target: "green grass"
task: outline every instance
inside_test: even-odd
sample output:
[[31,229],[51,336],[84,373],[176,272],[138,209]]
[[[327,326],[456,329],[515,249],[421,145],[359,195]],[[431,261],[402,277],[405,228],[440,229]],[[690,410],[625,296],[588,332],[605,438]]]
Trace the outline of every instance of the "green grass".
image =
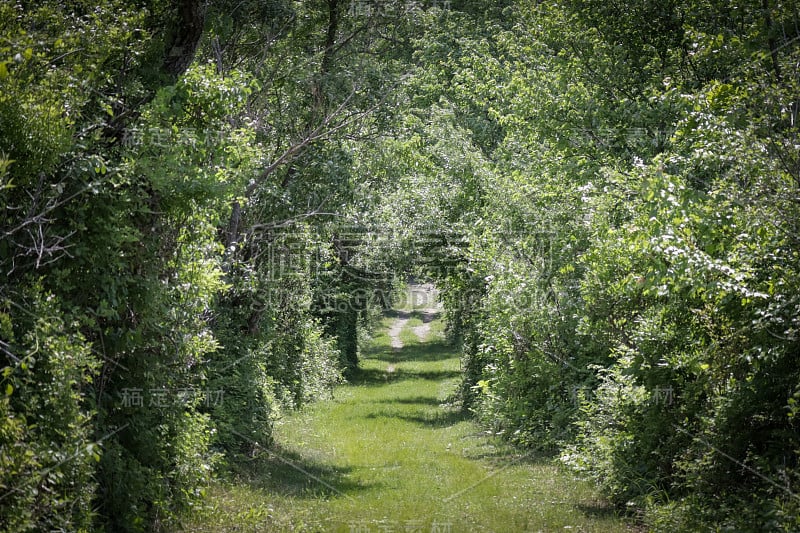
[[388,334],[388,330],[395,319],[388,316],[382,318],[381,322],[372,335],[369,345],[364,348],[361,355],[363,357],[370,357],[381,353],[385,351],[391,351],[390,343],[391,341]]
[[235,482],[218,483],[210,488],[208,502],[186,527],[192,531],[331,531],[352,532],[419,531],[626,531],[626,524],[600,499],[588,484],[573,479],[549,457],[519,452],[486,434],[456,407],[447,403],[459,381],[459,357],[443,340],[441,322],[434,320],[428,340],[421,344],[414,334],[403,337],[405,348],[392,351],[385,330],[394,320],[388,317],[364,357],[361,369],[348,385],[337,388],[331,401],[319,402],[276,423],[276,447],[254,459],[250,475]]

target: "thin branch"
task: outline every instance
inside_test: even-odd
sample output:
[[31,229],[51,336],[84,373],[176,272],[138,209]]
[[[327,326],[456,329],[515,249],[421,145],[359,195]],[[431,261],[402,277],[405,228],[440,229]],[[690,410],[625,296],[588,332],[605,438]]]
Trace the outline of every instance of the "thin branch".
[[250,226],[250,232],[261,230],[277,229],[291,226],[301,221],[313,217],[322,216],[345,217],[341,213],[320,211],[316,210],[315,211],[304,213],[300,215],[279,221],[274,221],[269,223],[257,224]]
[[4,352],[15,364],[19,364],[23,361],[13,354],[10,350],[10,345],[0,340],[0,351]]
[[348,115],[340,122],[327,128],[341,112],[357,92],[356,87],[335,110],[326,116],[324,120],[301,140],[287,149],[262,171],[258,179],[250,183],[244,196],[250,197],[262,181],[266,180],[276,169],[290,162],[302,151],[315,141],[323,139],[352,124],[368,116],[383,105],[397,86],[406,79],[406,74],[382,96],[380,100],[365,110]]

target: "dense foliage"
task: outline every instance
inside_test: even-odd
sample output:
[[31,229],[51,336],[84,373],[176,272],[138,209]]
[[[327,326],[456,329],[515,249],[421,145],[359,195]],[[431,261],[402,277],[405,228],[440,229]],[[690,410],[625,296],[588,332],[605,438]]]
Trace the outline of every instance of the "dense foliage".
[[[501,16],[456,14],[437,40],[428,40],[418,53],[440,71],[422,73],[423,88],[439,98],[434,107],[451,109],[447,137],[467,139],[467,147],[448,151],[459,159],[438,166],[458,173],[450,180],[445,209],[470,244],[455,252],[460,266],[440,273],[453,334],[465,343],[463,399],[485,423],[520,445],[559,449],[564,463],[597,481],[615,503],[646,509],[646,521],[655,529],[692,531],[714,526],[744,530],[796,530],[799,525],[797,400],[798,396],[798,185],[798,15],[794,4],[777,2],[630,2],[623,4],[577,1],[505,8]],[[480,161],[479,167],[458,168],[471,158]]]
[[[3,2],[0,6],[0,192],[0,345],[3,355],[0,444],[0,520],[3,530],[149,530],[175,527],[182,512],[197,504],[212,473],[234,467],[271,442],[271,424],[279,413],[328,394],[347,367],[357,359],[358,321],[368,305],[349,306],[349,280],[332,236],[351,199],[354,186],[346,143],[378,126],[387,97],[375,89],[392,71],[391,65],[363,62],[387,45],[376,20],[348,19],[345,3],[237,2],[153,2]],[[347,304],[331,309],[311,304],[334,294]]]
[[667,531],[711,528],[797,530],[800,513],[800,364],[800,142],[798,138],[800,14],[793,3],[779,0],[631,2],[405,2],[249,0],[245,1],[0,1],[0,471],[0,523],[6,531],[79,530],[144,531],[176,528],[214,475],[237,469],[271,443],[274,417],[325,395],[358,365],[359,341],[375,310],[389,302],[400,277],[410,274],[434,279],[442,291],[450,336],[464,347],[462,401],[482,422],[520,446],[556,449],[565,464],[596,481],[619,507],[641,509],[648,526]]

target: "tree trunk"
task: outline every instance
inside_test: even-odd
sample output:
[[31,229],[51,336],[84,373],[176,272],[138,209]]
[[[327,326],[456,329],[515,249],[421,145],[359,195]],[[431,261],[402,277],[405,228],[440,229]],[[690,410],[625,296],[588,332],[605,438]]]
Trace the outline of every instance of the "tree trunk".
[[172,41],[169,45],[163,61],[162,70],[174,80],[184,73],[193,60],[204,29],[206,10],[206,3],[202,0],[178,0],[178,18],[175,28]]

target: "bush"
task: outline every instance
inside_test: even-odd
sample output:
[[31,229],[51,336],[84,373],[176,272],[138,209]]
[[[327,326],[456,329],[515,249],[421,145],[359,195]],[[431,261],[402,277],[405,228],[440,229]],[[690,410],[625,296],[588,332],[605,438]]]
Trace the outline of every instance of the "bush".
[[100,365],[74,322],[70,323],[61,310],[57,299],[35,284],[31,290],[0,302],[0,347],[13,364],[3,367],[0,382],[0,520],[4,532],[53,530],[89,531],[92,524],[96,466],[101,454],[101,445],[93,434],[94,410],[90,408],[91,384]]

